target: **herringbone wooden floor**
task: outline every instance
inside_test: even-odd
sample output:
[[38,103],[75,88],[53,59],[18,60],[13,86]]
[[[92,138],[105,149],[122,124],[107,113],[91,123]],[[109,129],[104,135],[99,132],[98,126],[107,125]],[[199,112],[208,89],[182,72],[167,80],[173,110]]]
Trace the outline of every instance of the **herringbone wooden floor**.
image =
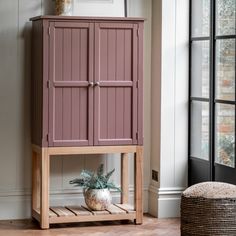
[[144,223],[141,225],[135,225],[131,222],[102,222],[86,223],[64,224],[53,225],[49,230],[40,230],[38,224],[30,220],[0,221],[0,236],[21,236],[25,235],[34,236],[68,236],[66,235],[74,236],[78,235],[87,236],[91,235],[96,236],[156,236],[180,236],[180,231],[179,229],[180,223],[179,219],[157,219],[152,217],[148,215],[144,215]]

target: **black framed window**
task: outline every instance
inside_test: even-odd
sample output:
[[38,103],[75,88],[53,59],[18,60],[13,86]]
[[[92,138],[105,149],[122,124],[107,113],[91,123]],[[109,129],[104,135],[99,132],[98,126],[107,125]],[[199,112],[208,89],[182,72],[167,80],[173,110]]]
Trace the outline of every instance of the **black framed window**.
[[236,176],[235,139],[235,120],[236,102],[235,98],[236,88],[235,84],[236,76],[236,62],[235,58],[236,40],[236,32],[235,28],[236,20],[235,16],[236,8],[236,0],[190,0],[190,53],[189,112],[189,184],[210,180],[219,180],[236,183],[236,177],[231,177],[223,178],[224,172],[230,170]]

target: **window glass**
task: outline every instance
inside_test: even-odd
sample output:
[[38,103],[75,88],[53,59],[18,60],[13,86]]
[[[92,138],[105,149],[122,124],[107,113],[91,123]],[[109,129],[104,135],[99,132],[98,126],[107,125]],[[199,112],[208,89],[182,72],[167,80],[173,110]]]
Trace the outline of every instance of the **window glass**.
[[191,56],[192,54],[191,79],[191,93],[192,97],[204,97],[209,98],[209,55],[210,57],[209,41],[195,41],[193,42],[192,43],[192,51]]
[[235,15],[236,9],[236,1],[234,0],[216,0],[216,34],[219,35],[234,35],[236,31],[235,27],[236,21]]
[[203,102],[193,101],[191,105],[191,156],[194,157],[207,160],[209,159],[209,103],[207,102]]
[[210,22],[210,0],[192,0],[192,37],[196,37],[209,36]]
[[217,40],[216,45],[216,97],[217,99],[228,100],[235,100],[235,39],[220,39],[222,40]]
[[233,167],[235,166],[235,139],[234,141],[235,133],[235,107],[234,105],[224,104],[217,104],[216,107],[216,140],[215,144],[216,162],[217,163],[228,166]]

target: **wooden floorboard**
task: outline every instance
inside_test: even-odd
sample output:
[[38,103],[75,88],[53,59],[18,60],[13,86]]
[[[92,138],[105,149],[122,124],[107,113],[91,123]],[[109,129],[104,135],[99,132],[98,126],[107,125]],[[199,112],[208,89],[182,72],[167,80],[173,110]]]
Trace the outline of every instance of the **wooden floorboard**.
[[12,220],[0,221],[0,235],[15,236],[28,235],[41,236],[78,235],[87,236],[91,235],[96,236],[133,236],[131,235],[140,236],[180,236],[180,219],[159,219],[152,217],[148,215],[144,215],[144,223],[141,225],[136,225],[130,221],[120,222],[122,221],[97,222],[83,223],[63,224],[59,224],[51,225],[49,230],[40,230],[38,223],[36,221],[28,220]]

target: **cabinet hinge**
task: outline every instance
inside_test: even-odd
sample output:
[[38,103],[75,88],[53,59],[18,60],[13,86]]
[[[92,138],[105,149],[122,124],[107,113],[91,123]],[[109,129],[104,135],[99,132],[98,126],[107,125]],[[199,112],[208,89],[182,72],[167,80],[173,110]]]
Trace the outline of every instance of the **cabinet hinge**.
[[47,88],[50,88],[50,85],[51,83],[49,79],[47,82]]
[[140,30],[138,29],[137,29],[137,36],[138,38],[140,34]]
[[52,34],[51,33],[50,26],[48,29],[48,35]]
[[140,139],[139,138],[139,134],[140,133],[136,132],[136,140]]
[[49,140],[49,134],[47,134],[46,137],[47,143]]

